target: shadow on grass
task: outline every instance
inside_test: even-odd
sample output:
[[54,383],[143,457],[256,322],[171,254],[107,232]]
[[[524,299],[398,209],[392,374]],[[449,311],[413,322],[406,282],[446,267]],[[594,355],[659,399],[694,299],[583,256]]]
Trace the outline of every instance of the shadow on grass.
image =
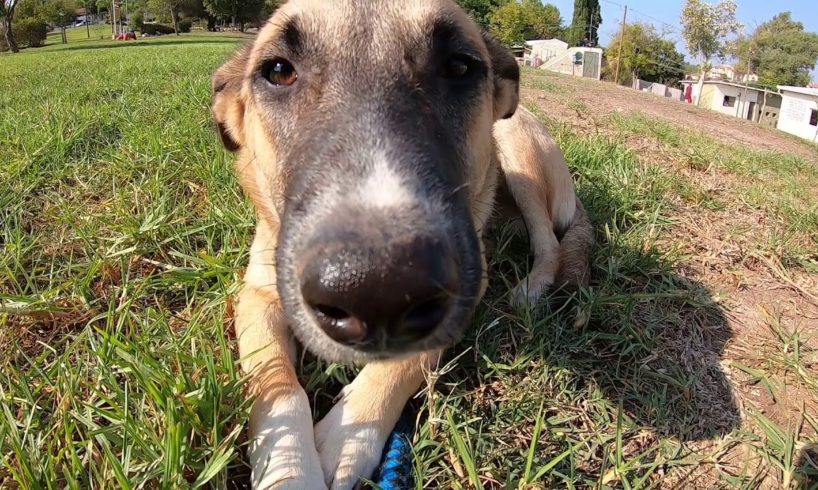
[[599,393],[607,400],[601,404],[613,408],[621,405],[624,415],[634,428],[647,429],[660,436],[686,441],[704,440],[730,433],[739,424],[740,414],[729,383],[721,367],[721,355],[732,333],[721,307],[705,286],[680,274],[672,261],[646,241],[634,239],[639,231],[627,230],[632,224],[618,212],[627,206],[600,186],[579,192],[597,231],[593,259],[592,283],[589,290],[579,292],[566,303],[558,299],[561,291],[551,296],[551,305],[538,305],[533,310],[521,311],[508,306],[508,292],[528,271],[521,266],[532,262],[526,239],[512,236],[504,229],[495,230],[494,274],[487,297],[501,300],[487,301],[477,315],[483,326],[499,320],[498,332],[474,341],[474,348],[493,362],[507,363],[512,359],[539,359],[551,369],[570,371],[573,380],[586,383],[584,387],[572,386],[573,390],[593,399]]
[[801,487],[807,489],[818,489],[818,444],[809,444],[801,449],[795,465],[796,469],[796,478]]
[[[606,172],[604,162],[597,170],[578,169],[579,193],[597,232],[593,253],[591,286],[560,305],[558,292],[532,309],[516,309],[509,305],[509,291],[525,276],[533,260],[525,238],[512,235],[512,226],[500,225],[489,234],[490,287],[475,316],[474,327],[447,358],[458,358],[452,369],[437,381],[433,417],[420,426],[419,473],[427,479],[423,485],[446,485],[450,465],[446,450],[423,441],[440,437],[433,427],[444,413],[452,414],[459,428],[472,438],[472,454],[480,468],[497,478],[501,488],[527,480],[523,472],[527,454],[534,454],[534,467],[543,467],[559,455],[571,455],[555,462],[545,479],[546,486],[600,482],[613,475],[640,485],[668,461],[683,460],[690,450],[669,449],[681,443],[710,440],[730,433],[740,424],[740,413],[729,382],[721,366],[721,355],[733,334],[721,306],[705,286],[684,276],[683,268],[653,245],[654,227],[662,227],[659,197],[613,186],[595,172]],[[544,431],[535,442],[530,439],[541,409]]]

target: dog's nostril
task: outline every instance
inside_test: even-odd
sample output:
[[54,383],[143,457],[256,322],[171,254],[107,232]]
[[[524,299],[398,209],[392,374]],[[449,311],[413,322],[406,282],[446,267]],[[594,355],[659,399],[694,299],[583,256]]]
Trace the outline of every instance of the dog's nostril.
[[319,304],[312,307],[315,316],[324,331],[334,340],[341,343],[352,344],[364,340],[367,333],[366,325],[361,321],[340,308],[332,306]]
[[429,335],[444,319],[449,309],[449,301],[445,298],[433,298],[411,308],[404,316],[398,327],[396,336],[408,341],[419,340]]
[[339,308],[331,306],[323,305],[317,305],[313,307],[315,311],[317,316],[326,318],[327,320],[334,321],[341,321],[349,318],[350,316],[347,312]]

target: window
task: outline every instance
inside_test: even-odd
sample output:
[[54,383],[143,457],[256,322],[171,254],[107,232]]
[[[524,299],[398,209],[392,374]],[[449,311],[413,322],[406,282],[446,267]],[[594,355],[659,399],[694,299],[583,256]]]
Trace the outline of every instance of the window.
[[736,97],[728,96],[724,96],[723,105],[725,107],[735,107],[736,101]]
[[811,112],[809,123],[812,126],[818,126],[818,110],[812,109]]

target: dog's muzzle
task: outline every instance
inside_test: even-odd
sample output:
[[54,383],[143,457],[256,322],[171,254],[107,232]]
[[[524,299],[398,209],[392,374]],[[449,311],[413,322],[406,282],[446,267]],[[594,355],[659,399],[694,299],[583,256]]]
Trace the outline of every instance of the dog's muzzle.
[[430,236],[386,237],[375,238],[362,236],[354,232],[328,229],[313,237],[303,254],[298,269],[301,292],[306,306],[322,330],[332,339],[341,344],[365,351],[376,350],[420,341],[434,332],[452,309],[459,285],[458,270],[452,248],[444,239]]

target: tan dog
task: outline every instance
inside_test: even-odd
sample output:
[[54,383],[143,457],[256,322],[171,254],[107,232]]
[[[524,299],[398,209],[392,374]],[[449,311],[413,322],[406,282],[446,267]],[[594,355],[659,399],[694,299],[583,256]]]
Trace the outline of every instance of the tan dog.
[[[519,70],[513,57],[489,37],[451,0],[292,0],[277,11],[252,44],[242,49],[214,75],[213,110],[225,146],[238,153],[237,172],[258,213],[258,225],[236,314],[239,349],[255,402],[250,423],[253,485],[262,488],[350,489],[376,469],[386,439],[408,399],[420,388],[426,371],[437,363],[441,351],[459,339],[486,287],[486,266],[481,239],[497,199],[506,199],[525,219],[535,257],[533,269],[514,294],[518,301],[536,300],[555,281],[585,282],[591,229],[560,151],[540,123],[530,113],[517,109]],[[311,352],[328,359],[366,363],[357,378],[345,388],[329,414],[314,426],[308,399],[296,376],[294,333]]]

